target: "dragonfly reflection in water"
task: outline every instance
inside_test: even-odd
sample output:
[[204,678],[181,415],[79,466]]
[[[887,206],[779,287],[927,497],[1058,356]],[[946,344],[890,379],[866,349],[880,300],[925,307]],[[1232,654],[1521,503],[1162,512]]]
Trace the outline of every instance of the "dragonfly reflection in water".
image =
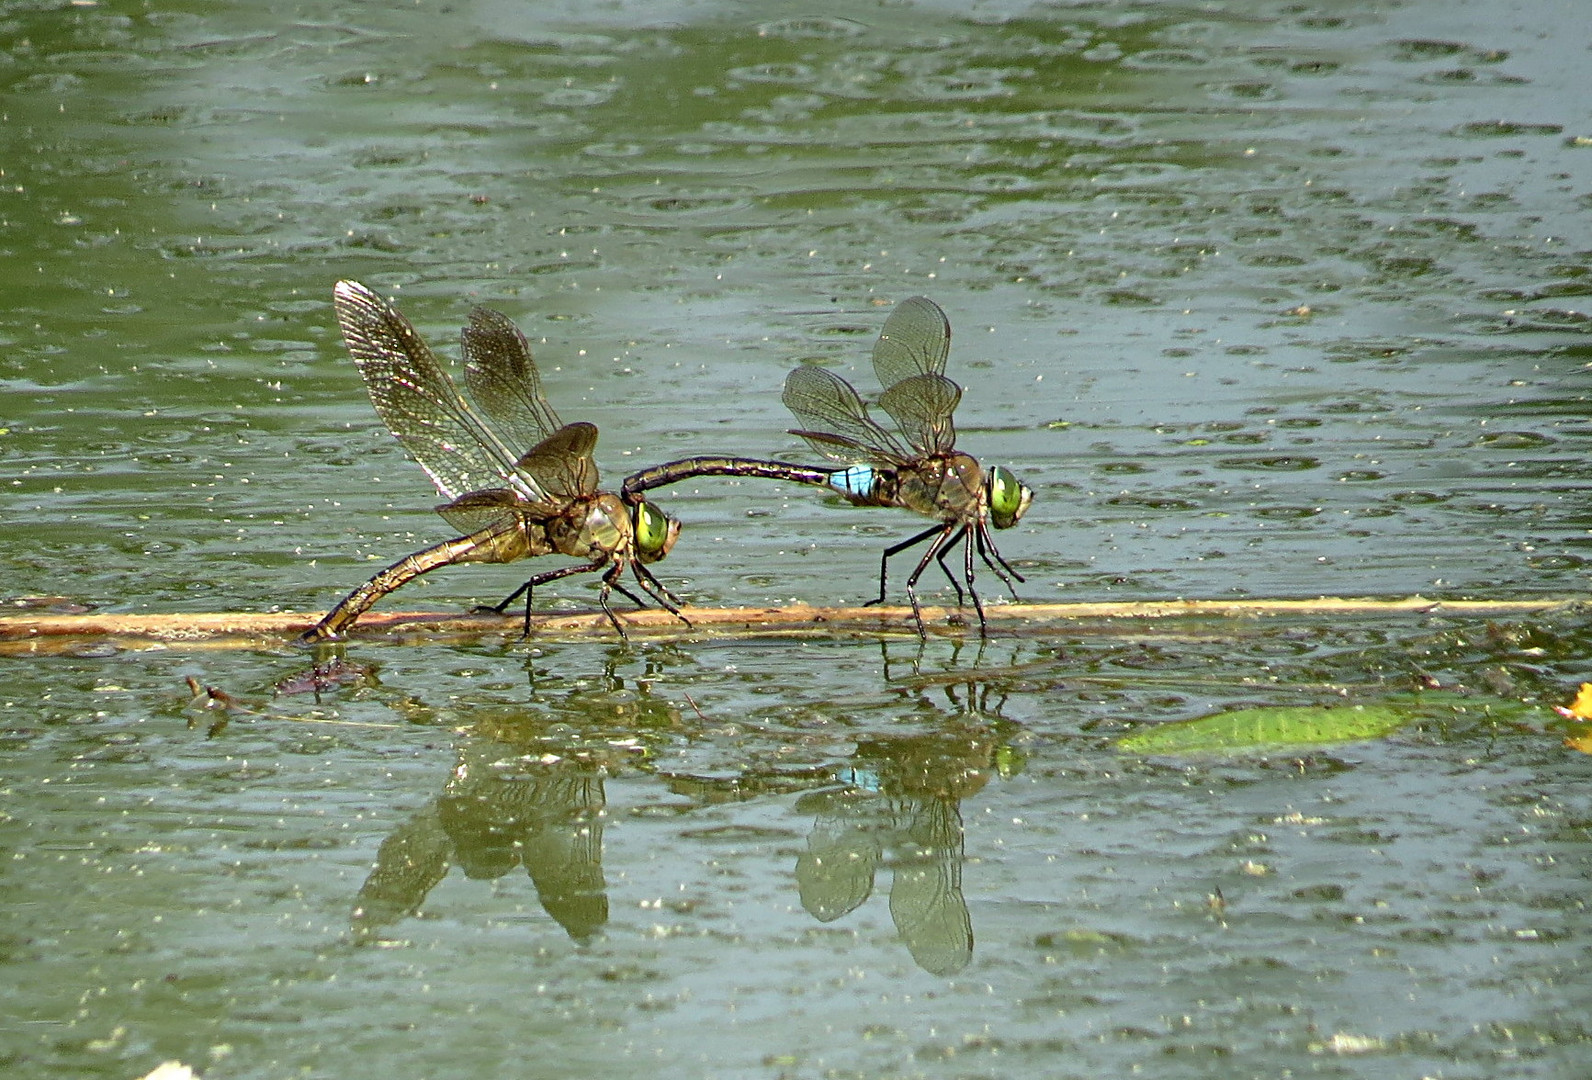
[[[1002,558],[988,529],[1013,527],[1028,509],[1034,493],[1004,466],[984,470],[976,459],[956,449],[953,415],[963,390],[943,374],[950,344],[950,325],[941,308],[924,297],[913,297],[898,304],[887,320],[873,350],[873,367],[883,389],[876,404],[896,422],[899,438],[871,419],[858,392],[844,379],[821,367],[799,366],[787,376],[782,399],[803,427],[793,431],[826,457],[851,464],[840,471],[777,461],[732,457],[694,457],[645,470],[626,479],[622,491],[629,502],[652,488],[699,476],[718,475],[754,476],[828,487],[858,506],[903,507],[935,519],[937,524],[885,550],[881,559],[879,595],[869,605],[885,600],[888,559],[927,540],[931,543],[905,583],[919,633],[926,632],[915,587],[931,560],[937,561],[963,603],[963,582],[978,614],[981,633],[987,629],[983,607],[974,585],[974,551],[1016,597],[1012,581],[1025,579]],[[962,584],[945,564],[945,556],[961,541],[964,548]]]
[[644,500],[628,507],[614,494],[597,491],[598,475],[592,456],[599,432],[589,423],[562,424],[543,396],[538,374],[523,335],[505,315],[476,307],[462,333],[465,382],[473,408],[405,317],[364,285],[340,280],[334,289],[334,307],[348,348],[364,380],[378,415],[449,501],[436,511],[464,534],[403,558],[355,589],[299,640],[310,643],[334,637],[385,595],[435,568],[463,562],[505,563],[532,556],[562,553],[586,561],[536,574],[492,610],[500,612],[525,595],[525,631],[528,635],[534,587],[577,573],[603,570],[600,605],[622,637],[625,631],[607,602],[610,588],[645,606],[619,579],[629,565],[641,587],[679,618],[678,603],[643,565],[665,557],[677,538],[680,524]]

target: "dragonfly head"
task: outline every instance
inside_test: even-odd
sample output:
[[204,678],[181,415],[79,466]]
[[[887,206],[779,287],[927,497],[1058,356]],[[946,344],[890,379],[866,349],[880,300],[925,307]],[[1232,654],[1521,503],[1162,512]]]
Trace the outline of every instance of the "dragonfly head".
[[681,528],[680,522],[670,516],[650,502],[642,501],[630,508],[636,554],[641,563],[650,563],[664,558],[674,546]]
[[1009,528],[1016,524],[1027,510],[1033,498],[1033,491],[1018,480],[1014,473],[1004,467],[996,466],[987,471],[986,488],[991,522],[996,528]]

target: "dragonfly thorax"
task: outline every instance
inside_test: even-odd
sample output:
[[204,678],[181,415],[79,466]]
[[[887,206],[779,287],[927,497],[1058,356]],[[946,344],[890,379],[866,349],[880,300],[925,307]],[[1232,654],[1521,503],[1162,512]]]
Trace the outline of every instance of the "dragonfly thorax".
[[983,471],[977,460],[968,454],[954,452],[932,455],[898,470],[897,503],[926,516],[946,521],[970,521],[982,518],[985,507],[985,484]]
[[630,552],[633,536],[630,514],[617,496],[606,493],[574,502],[562,516],[546,525],[547,538],[559,553],[594,560]]

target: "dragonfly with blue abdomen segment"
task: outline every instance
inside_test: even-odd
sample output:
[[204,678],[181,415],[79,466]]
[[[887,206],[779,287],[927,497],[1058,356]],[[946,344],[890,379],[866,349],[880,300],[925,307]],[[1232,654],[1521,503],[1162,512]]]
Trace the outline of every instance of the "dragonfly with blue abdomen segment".
[[[928,540],[929,546],[905,583],[919,632],[925,631],[915,587],[931,560],[937,561],[956,591],[959,605],[964,600],[963,585],[977,612],[981,631],[987,629],[983,607],[974,585],[974,552],[1015,595],[1012,579],[1025,580],[1001,555],[988,528],[1007,529],[1019,521],[1032,502],[1033,492],[1005,467],[983,468],[975,458],[956,449],[953,414],[961,398],[961,388],[943,374],[950,344],[950,325],[941,308],[924,297],[913,297],[898,304],[887,320],[873,350],[873,367],[883,389],[876,403],[894,421],[899,437],[872,419],[858,392],[844,379],[822,367],[800,366],[787,376],[782,399],[802,426],[792,431],[830,459],[850,464],[838,469],[732,456],[686,458],[637,473],[625,479],[621,494],[630,502],[656,487],[700,476],[723,475],[762,477],[830,488],[855,505],[902,507],[935,519],[937,524],[885,550],[881,559],[879,596],[868,604],[884,602],[889,558]],[[958,542],[964,543],[963,575],[960,584],[943,559]]]
[[678,603],[643,565],[665,557],[677,538],[680,523],[645,501],[625,503],[612,493],[600,492],[593,453],[599,432],[589,423],[562,424],[545,399],[527,343],[515,324],[497,311],[476,307],[462,333],[465,382],[473,407],[405,317],[364,285],[340,280],[334,290],[334,307],[344,338],[379,416],[449,501],[436,511],[464,534],[405,557],[351,592],[299,639],[307,643],[335,637],[384,596],[431,569],[463,562],[505,563],[532,556],[563,554],[585,561],[536,574],[491,610],[502,612],[521,595],[525,595],[525,633],[529,632],[534,587],[577,573],[604,570],[598,602],[621,637],[625,631],[607,602],[612,588],[645,607],[619,580],[628,565],[645,591],[681,620]]

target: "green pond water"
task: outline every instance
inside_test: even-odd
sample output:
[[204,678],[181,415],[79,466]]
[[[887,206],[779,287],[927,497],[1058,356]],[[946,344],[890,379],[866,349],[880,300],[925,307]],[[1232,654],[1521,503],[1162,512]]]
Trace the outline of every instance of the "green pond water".
[[[430,484],[377,420],[335,328],[331,284],[352,277],[390,296],[448,358],[472,304],[492,304],[524,327],[561,416],[598,423],[604,480],[693,453],[810,458],[779,398],[792,365],[819,362],[871,389],[868,352],[893,303],[927,294],[951,317],[960,446],[1035,488],[1033,509],[999,540],[1027,602],[1349,595],[1500,599],[1582,596],[1591,557],[1592,143],[1585,20],[1570,2],[878,3],[0,3],[0,596],[11,610],[320,611],[383,565],[449,535]],[[634,636],[346,646],[347,682],[300,694],[305,650],[125,649],[88,641],[61,655],[0,654],[0,1066],[8,1077],[138,1077],[174,1058],[212,1078],[355,1077],[1580,1077],[1592,1050],[1592,764],[1552,712],[1588,674],[1592,624],[1575,608],[1493,621],[1422,615],[1072,627],[964,638]],[[880,550],[922,528],[921,519],[767,483],[700,479],[657,493],[685,530],[658,575],[692,604],[850,604],[875,594]],[[1233,708],[1376,701],[1426,688],[1464,694],[1375,740],[1181,757],[1123,752],[1119,737]],[[531,572],[522,565],[444,568],[383,605],[451,611],[501,599]],[[584,576],[538,590],[541,610],[590,610],[596,585]],[[240,699],[224,728],[190,702],[189,676]],[[925,601],[955,602],[937,572],[924,578]]]

